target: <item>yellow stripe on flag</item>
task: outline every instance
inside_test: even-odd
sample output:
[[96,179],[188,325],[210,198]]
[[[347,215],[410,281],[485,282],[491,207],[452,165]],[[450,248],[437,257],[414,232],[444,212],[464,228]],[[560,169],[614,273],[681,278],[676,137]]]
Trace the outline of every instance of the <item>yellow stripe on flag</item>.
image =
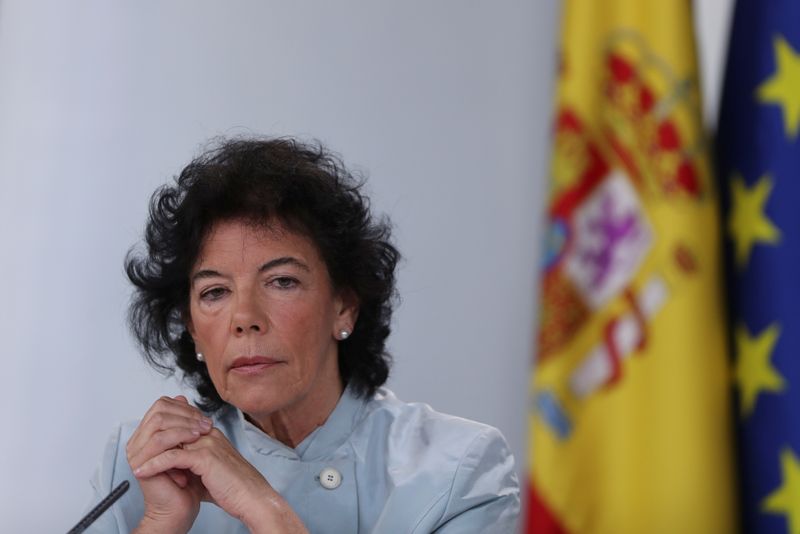
[[728,534],[735,531],[730,387],[720,277],[718,206],[702,124],[690,2],[675,0],[655,2],[636,0],[568,0],[564,7],[551,184],[548,202],[547,256],[543,273],[538,355],[532,382],[532,409],[530,413],[532,510],[527,532],[585,534]]

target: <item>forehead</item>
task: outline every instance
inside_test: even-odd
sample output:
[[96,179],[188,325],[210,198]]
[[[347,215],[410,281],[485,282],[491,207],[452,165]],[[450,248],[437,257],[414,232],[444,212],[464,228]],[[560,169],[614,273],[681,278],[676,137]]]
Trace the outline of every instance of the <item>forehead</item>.
[[279,257],[291,257],[299,260],[311,267],[322,262],[316,247],[312,240],[303,234],[290,230],[280,222],[258,225],[239,220],[224,220],[214,224],[202,240],[199,253],[193,271],[214,264],[232,264],[263,263]]

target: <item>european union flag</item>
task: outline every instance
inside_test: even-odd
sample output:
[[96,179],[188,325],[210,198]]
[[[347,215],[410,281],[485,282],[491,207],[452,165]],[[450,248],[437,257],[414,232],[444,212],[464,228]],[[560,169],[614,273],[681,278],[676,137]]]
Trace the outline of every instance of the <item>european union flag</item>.
[[735,10],[717,140],[719,177],[724,211],[735,381],[737,386],[739,451],[744,532],[800,534],[800,3],[796,0],[738,0]]

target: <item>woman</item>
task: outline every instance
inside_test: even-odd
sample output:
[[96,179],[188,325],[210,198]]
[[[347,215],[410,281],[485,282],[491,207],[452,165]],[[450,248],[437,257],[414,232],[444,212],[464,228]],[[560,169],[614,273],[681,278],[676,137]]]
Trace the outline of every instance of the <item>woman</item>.
[[489,426],[437,413],[425,405],[403,403],[384,387],[391,360],[385,348],[395,292],[395,268],[399,255],[391,243],[388,222],[373,220],[359,185],[330,152],[289,139],[228,141],[191,162],[172,185],[161,188],[153,195],[146,232],[147,254],[129,254],[125,268],[136,289],[130,312],[131,327],[150,363],[169,372],[179,368],[198,393],[196,407],[182,396],[158,399],[136,425],[122,425],[112,437],[93,483],[97,501],[123,479],[139,482],[92,527],[98,532],[370,532],[513,532],[519,509],[519,493],[511,456],[500,433]]

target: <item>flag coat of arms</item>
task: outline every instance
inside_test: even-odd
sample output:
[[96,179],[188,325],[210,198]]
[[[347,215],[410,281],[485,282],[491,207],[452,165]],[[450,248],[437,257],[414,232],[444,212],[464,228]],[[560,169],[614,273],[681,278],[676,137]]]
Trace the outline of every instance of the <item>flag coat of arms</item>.
[[637,0],[569,0],[563,4],[562,25],[550,188],[547,200],[546,247],[541,277],[541,302],[536,361],[531,386],[528,533],[672,534],[728,534],[736,530],[729,364],[722,292],[719,205],[702,123],[690,1],[644,2]]

